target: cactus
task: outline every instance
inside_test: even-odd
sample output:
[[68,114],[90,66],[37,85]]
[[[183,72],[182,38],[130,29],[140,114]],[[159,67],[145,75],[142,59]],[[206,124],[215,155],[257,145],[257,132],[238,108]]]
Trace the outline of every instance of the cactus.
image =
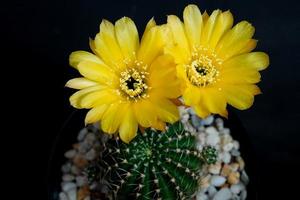
[[[196,191],[198,187],[199,178],[201,170],[203,164],[210,160],[212,154],[206,153],[205,155],[196,150],[195,145],[196,142],[194,134],[185,131],[181,122],[178,122],[168,126],[167,130],[163,133],[149,128],[142,133],[138,133],[138,135],[131,143],[127,144],[123,143],[119,138],[110,139],[106,144],[106,148],[98,164],[99,168],[105,169],[105,173],[101,175],[101,179],[107,180],[114,198],[119,200],[132,199],[146,200],[147,199],[161,199],[165,200],[190,199]],[[93,181],[97,176],[96,171],[93,167],[89,169],[89,178]]]

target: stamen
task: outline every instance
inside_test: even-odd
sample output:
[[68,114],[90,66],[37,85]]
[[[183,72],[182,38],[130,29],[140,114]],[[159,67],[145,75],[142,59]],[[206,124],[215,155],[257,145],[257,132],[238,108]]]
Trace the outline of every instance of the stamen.
[[221,63],[222,65],[222,60],[218,58],[217,57],[215,53],[209,51],[209,49],[201,46],[197,47],[195,46],[194,45],[192,55],[190,60],[190,64],[186,65],[186,73],[188,78],[193,85],[200,87],[204,87],[216,82],[218,80],[219,72],[218,67]]

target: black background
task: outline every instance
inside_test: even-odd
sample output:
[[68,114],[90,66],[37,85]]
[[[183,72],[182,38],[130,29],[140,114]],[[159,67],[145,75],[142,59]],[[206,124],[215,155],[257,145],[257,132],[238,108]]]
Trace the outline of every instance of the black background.
[[[21,126],[24,133],[20,138],[30,138],[30,143],[26,147],[33,150],[30,154],[32,159],[31,163],[42,173],[37,176],[43,178],[46,172],[47,160],[55,138],[66,119],[75,110],[69,106],[68,98],[73,91],[63,87],[66,81],[78,75],[76,71],[68,66],[68,57],[71,52],[77,50],[89,50],[87,38],[95,36],[99,29],[99,24],[103,18],[114,21],[123,16],[129,16],[135,21],[141,34],[149,18],[153,16],[160,23],[165,23],[167,13],[182,16],[183,7],[190,3],[196,3],[202,11],[206,10],[210,12],[218,8],[225,10],[230,9],[234,16],[235,23],[244,20],[251,22],[256,28],[255,38],[259,40],[257,50],[269,53],[271,63],[268,69],[262,72],[262,81],[259,85],[264,94],[257,96],[253,107],[246,111],[233,110],[239,117],[247,131],[253,147],[253,154],[257,159],[258,199],[283,199],[300,199],[290,197],[297,192],[297,188],[300,184],[299,173],[300,165],[300,133],[299,129],[300,113],[299,105],[300,99],[300,58],[299,54],[300,40],[300,11],[298,1],[230,0],[202,0],[196,1],[162,0],[150,0],[146,1],[130,0],[117,1],[113,0],[102,1],[98,0],[60,0],[44,1],[12,1],[9,6],[1,6],[4,22],[0,30],[4,35],[2,44],[3,60],[9,64],[2,64],[3,68],[9,66],[13,73],[4,75],[12,79],[6,83],[13,87],[12,93],[18,96],[14,106],[17,110],[9,120],[27,122]],[[293,183],[292,180],[299,180],[298,183]],[[82,112],[82,127],[84,116]],[[10,101],[10,95],[6,99]],[[38,199],[46,199],[45,196]]]

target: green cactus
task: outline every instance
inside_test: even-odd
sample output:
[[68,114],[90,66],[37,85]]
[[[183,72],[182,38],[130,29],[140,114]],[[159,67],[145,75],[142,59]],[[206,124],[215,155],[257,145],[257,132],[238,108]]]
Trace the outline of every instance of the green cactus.
[[119,200],[126,199],[140,199],[138,200],[155,199],[171,200],[182,199],[189,199],[196,191],[198,187],[199,174],[202,166],[207,160],[195,147],[196,140],[193,134],[185,131],[181,121],[169,126],[164,133],[149,128],[143,133],[139,133],[131,143],[127,144],[118,139],[110,139],[106,144],[106,149],[103,153],[99,165],[106,170],[102,178],[109,181],[111,189],[115,198]]

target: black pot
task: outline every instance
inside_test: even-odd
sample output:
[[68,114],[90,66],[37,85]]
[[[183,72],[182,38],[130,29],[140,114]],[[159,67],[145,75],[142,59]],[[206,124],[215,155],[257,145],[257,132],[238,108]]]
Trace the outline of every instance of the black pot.
[[[58,200],[58,195],[61,189],[60,183],[62,174],[61,170],[61,166],[66,162],[66,158],[64,157],[64,153],[72,147],[72,144],[77,143],[76,137],[78,133],[84,126],[83,122],[84,114],[80,111],[74,111],[66,121],[63,126],[61,130],[58,134],[54,142],[51,154],[49,159],[47,179],[48,191],[48,200]],[[230,110],[228,119],[224,119],[225,127],[230,128],[232,136],[234,139],[240,142],[240,151],[243,158],[246,164],[245,168],[247,173],[250,178],[250,182],[247,186],[247,190],[248,194],[247,199],[253,200],[257,199],[257,191],[255,186],[257,185],[257,174],[255,158],[253,149],[247,134],[241,122],[238,118],[234,113]]]

